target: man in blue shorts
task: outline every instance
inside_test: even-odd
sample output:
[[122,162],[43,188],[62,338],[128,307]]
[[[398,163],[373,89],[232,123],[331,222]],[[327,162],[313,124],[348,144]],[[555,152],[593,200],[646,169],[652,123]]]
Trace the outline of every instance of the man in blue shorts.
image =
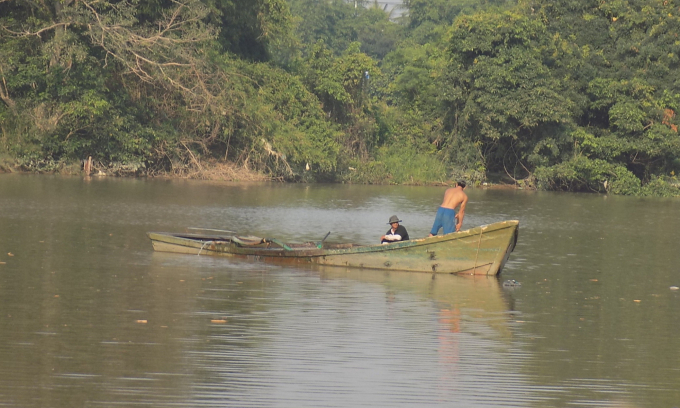
[[[466,184],[464,181],[457,181],[455,187],[450,188],[445,191],[443,202],[437,212],[433,226],[429,235],[430,237],[438,234],[439,230],[443,229],[444,235],[455,231],[459,231],[462,225],[465,213],[465,209],[468,198],[464,191]],[[459,213],[456,213],[456,208],[460,205]]]

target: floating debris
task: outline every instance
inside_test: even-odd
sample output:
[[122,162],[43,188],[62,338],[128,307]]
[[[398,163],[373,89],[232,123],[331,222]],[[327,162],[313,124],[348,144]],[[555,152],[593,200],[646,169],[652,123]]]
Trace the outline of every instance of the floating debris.
[[670,290],[675,291],[680,289],[678,286],[670,286]]
[[506,287],[516,287],[521,286],[521,283],[515,280],[507,280],[503,282],[503,286]]

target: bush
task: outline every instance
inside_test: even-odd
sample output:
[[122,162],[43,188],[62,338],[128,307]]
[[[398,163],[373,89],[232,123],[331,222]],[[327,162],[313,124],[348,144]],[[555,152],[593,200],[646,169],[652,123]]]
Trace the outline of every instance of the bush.
[[342,177],[343,181],[355,183],[380,184],[426,184],[434,182],[444,182],[447,178],[447,169],[445,165],[435,154],[419,152],[415,146],[393,144],[378,149],[374,160],[363,163],[354,160],[350,166],[350,171]]
[[676,197],[680,196],[680,183],[676,177],[660,177],[652,176],[652,180],[642,187],[641,195],[645,196],[666,197]]
[[637,177],[622,165],[614,164],[598,159],[589,159],[585,157],[579,157],[553,166],[537,168],[535,174],[538,189],[577,191],[601,192],[625,195],[639,195],[641,191],[641,182]]

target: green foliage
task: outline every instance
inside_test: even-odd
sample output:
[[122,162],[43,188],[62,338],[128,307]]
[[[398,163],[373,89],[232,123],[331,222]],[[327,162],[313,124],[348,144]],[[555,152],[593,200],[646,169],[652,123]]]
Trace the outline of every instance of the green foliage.
[[352,97],[348,90],[344,87],[342,74],[336,69],[339,65],[338,60],[326,46],[322,42],[318,42],[315,46],[311,54],[306,58],[306,63],[300,73],[300,75],[322,102],[325,110],[329,115],[338,118],[344,118],[349,112],[353,104]]
[[385,86],[385,97],[400,107],[425,111],[432,111],[438,109],[438,99],[441,90],[436,75],[439,66],[444,64],[443,53],[438,48],[431,45],[414,45],[410,46],[403,46],[390,54],[383,60],[381,68],[389,82]]
[[377,160],[385,164],[385,166],[390,175],[391,182],[399,184],[425,184],[429,182],[436,181],[444,182],[447,178],[447,166],[429,152],[420,150],[415,146],[397,144],[383,147],[377,152]]
[[[258,82],[257,106],[262,118],[261,126],[270,130],[262,135],[267,143],[271,143],[271,148],[281,155],[280,160],[284,160],[291,165],[294,173],[299,174],[306,170],[308,165],[313,173],[322,174],[333,171],[336,165],[339,148],[337,141],[339,134],[332,126],[328,126],[324,113],[318,100],[304,85],[298,78],[291,76],[280,70],[259,64],[247,68]],[[265,154],[273,155],[265,149]]]
[[391,175],[385,163],[375,160],[364,162],[357,160],[352,160],[347,167],[347,170],[341,173],[341,181],[349,183],[364,184],[389,184],[391,181]]
[[[312,174],[325,174],[335,169],[338,133],[328,122],[318,100],[294,76],[266,65],[235,60],[227,54],[219,56],[212,42],[216,29],[203,21],[226,27],[217,38],[220,47],[250,60],[267,60],[273,47],[289,47],[295,42],[291,34],[293,20],[284,0],[266,0],[249,2],[246,8],[229,1],[209,3],[207,9],[192,0],[182,3],[146,3],[140,6],[133,2],[99,3],[93,8],[83,8],[77,3],[66,3],[55,25],[35,18],[29,30],[45,30],[41,38],[20,33],[21,23],[6,17],[2,23],[16,31],[3,34],[0,44],[9,57],[0,63],[3,86],[0,96],[5,103],[1,112],[4,147],[31,168],[58,168],[48,163],[78,162],[91,155],[97,163],[143,163],[132,167],[151,171],[178,170],[187,167],[199,168],[201,159],[228,158],[245,166],[269,171],[276,176],[293,177],[309,166]],[[157,28],[149,30],[147,22],[152,22]],[[54,30],[61,25],[68,29]],[[117,168],[130,167],[116,164]]]
[[[554,162],[559,160],[563,151],[571,142],[567,131],[574,105],[562,92],[563,83],[552,77],[550,68],[545,62],[553,46],[541,21],[523,15],[517,11],[507,11],[500,14],[483,12],[458,18],[452,28],[448,40],[451,59],[442,77],[445,91],[441,98],[447,111],[443,121],[451,133],[447,142],[449,153],[454,160],[465,160],[458,165],[479,167],[493,171],[521,168],[527,168],[530,163]],[[472,145],[477,153],[461,157],[460,150]]]
[[313,51],[313,46],[319,41],[323,42],[334,55],[341,55],[354,42],[359,42],[360,50],[373,58],[380,59],[393,50],[403,34],[403,26],[390,22],[390,14],[386,12],[376,3],[358,0],[359,7],[355,8],[354,3],[341,0],[289,0],[292,12],[300,18],[297,31],[307,54]]
[[246,59],[254,61],[266,61],[270,59],[274,48],[294,46],[295,41],[293,36],[294,20],[290,13],[288,3],[284,0],[251,0],[247,1],[227,0],[202,0],[211,11],[207,18],[208,23],[220,28],[218,40],[223,49]]
[[480,8],[485,7],[501,6],[505,4],[504,0],[424,0],[405,0],[404,5],[409,9],[408,22],[410,28],[413,29],[429,23],[435,26],[447,26],[451,24],[459,14],[466,13],[471,13]]
[[[384,133],[373,153],[373,160],[366,162],[355,160],[348,165],[354,169],[344,175],[343,180],[350,182],[407,184],[424,184],[435,181],[442,182],[447,179],[447,174],[450,170],[446,163],[437,152],[436,144],[429,141],[428,135],[433,135],[432,126],[422,121],[417,121],[415,116],[392,116],[397,114],[386,109],[382,115],[386,116],[380,122],[389,127]],[[420,123],[420,127],[413,127],[413,122]]]
[[357,36],[357,40],[361,45],[361,51],[371,57],[380,60],[384,58],[388,53],[395,49],[397,44],[403,36],[403,26],[393,23],[390,19],[390,15],[383,11],[376,2],[374,6],[360,12],[358,18],[353,20],[356,27]]
[[27,169],[65,171],[91,155],[99,167],[115,168],[121,174],[169,172],[190,176],[206,163],[228,163],[288,180],[418,184],[443,181],[450,175],[481,183],[487,173],[507,175],[526,187],[636,195],[677,196],[680,167],[680,39],[680,20],[675,2],[659,0],[623,1],[531,0],[406,0],[409,11],[402,19],[385,12],[378,2],[332,0],[216,0],[63,2],[37,3],[26,0],[0,0],[0,153]]
[[310,47],[319,42],[324,43],[333,54],[338,55],[349,46],[351,42],[357,41],[358,37],[354,23],[355,9],[347,2],[340,0],[321,1],[317,0],[289,0],[291,10],[294,15],[298,16],[299,22],[297,28],[298,35],[302,43],[306,45],[308,52],[314,52]]
[[659,176],[653,176],[651,181],[643,186],[641,195],[645,196],[666,197],[680,197],[680,182],[677,177],[673,176],[669,177]]
[[[646,187],[656,175],[676,171],[679,140],[675,115],[677,103],[675,84],[679,83],[671,66],[679,41],[660,41],[677,22],[668,3],[650,2],[650,7],[637,7],[626,2],[602,2],[547,1],[518,6],[502,13],[478,12],[455,19],[448,38],[450,61],[442,76],[444,83],[443,108],[439,114],[450,134],[444,148],[448,147],[452,162],[492,171],[502,171],[518,179],[535,177],[542,188],[568,189],[574,191],[604,191],[603,183],[607,179],[607,191],[619,194],[644,194],[648,191],[661,191]],[[660,53],[659,46],[673,49],[669,53]],[[592,27],[599,28],[591,36]]]
[[343,149],[343,154],[349,157],[360,156],[363,160],[367,159],[370,150],[375,144],[380,132],[380,127],[377,122],[376,115],[380,115],[380,109],[376,108],[377,104],[373,96],[372,83],[381,79],[381,72],[375,60],[360,51],[359,43],[352,43],[340,56],[336,56],[321,42],[317,42],[299,69],[299,75],[321,102],[323,110],[329,119],[343,131],[339,141]]
[[639,195],[641,191],[640,180],[624,167],[598,159],[593,160],[583,157],[578,157],[550,167],[541,167],[536,170],[535,175],[539,188],[574,191],[610,192],[614,194],[631,195]]
[[535,174],[539,188],[573,191],[586,191],[624,195],[658,196],[663,197],[680,197],[680,184],[676,177],[661,177],[653,176],[649,182],[641,186],[638,178],[622,166],[609,163],[598,159],[592,160],[581,157],[576,159],[546,168],[538,168]]

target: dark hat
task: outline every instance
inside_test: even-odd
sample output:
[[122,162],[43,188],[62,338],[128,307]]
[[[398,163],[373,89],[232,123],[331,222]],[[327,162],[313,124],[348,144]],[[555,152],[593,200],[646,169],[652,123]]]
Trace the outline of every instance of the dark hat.
[[402,222],[397,215],[390,216],[388,224],[391,224],[397,222],[397,223]]

